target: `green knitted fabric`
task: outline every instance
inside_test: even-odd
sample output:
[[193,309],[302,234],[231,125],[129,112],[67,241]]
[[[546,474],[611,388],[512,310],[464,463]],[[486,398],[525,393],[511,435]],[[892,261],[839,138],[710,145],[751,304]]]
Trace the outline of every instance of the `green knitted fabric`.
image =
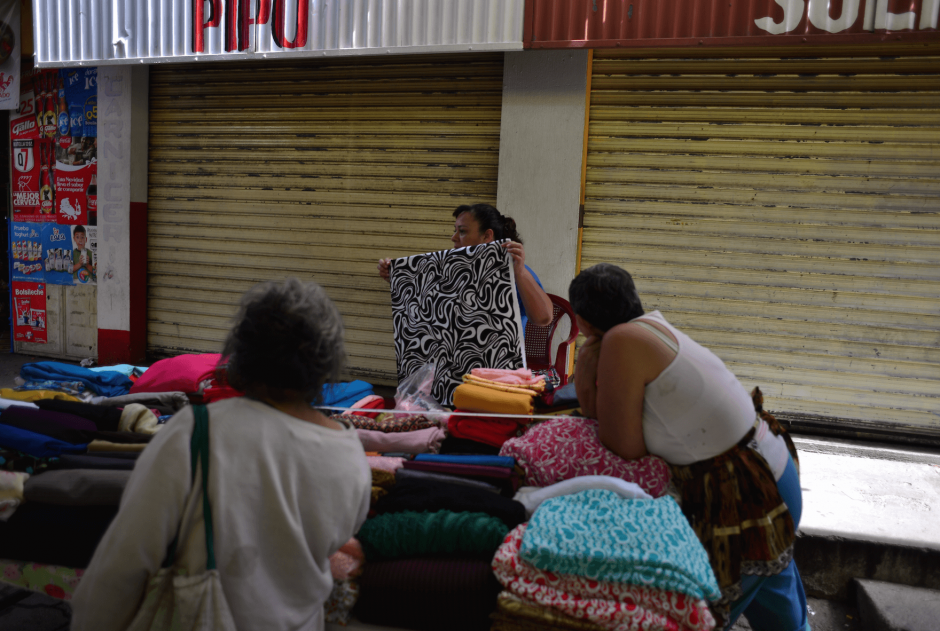
[[407,512],[381,514],[365,522],[356,536],[362,544],[367,560],[391,559],[410,556],[462,553],[484,557],[492,556],[501,544],[510,529],[501,520],[481,512],[460,512],[442,511],[421,513],[406,511]]

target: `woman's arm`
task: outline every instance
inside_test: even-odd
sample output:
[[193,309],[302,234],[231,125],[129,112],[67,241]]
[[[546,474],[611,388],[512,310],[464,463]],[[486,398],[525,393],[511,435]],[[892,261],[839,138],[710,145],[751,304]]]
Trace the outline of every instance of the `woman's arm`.
[[159,569],[169,545],[176,533],[190,489],[190,439],[193,427],[192,411],[188,407],[176,416],[158,433],[140,456],[122,497],[120,510],[100,542],[72,600],[73,615],[71,625],[72,630],[119,631],[127,628],[137,611],[149,577]]
[[646,340],[636,334],[637,326],[619,325],[606,333],[601,343],[598,362],[596,417],[599,423],[599,437],[606,447],[624,459],[636,459],[648,454],[644,441],[642,422],[645,385],[654,378],[648,359],[649,351]]
[[508,251],[512,257],[516,282],[529,321],[539,326],[546,326],[551,323],[553,314],[552,304],[546,292],[540,287],[535,279],[525,266],[525,252],[522,243],[511,241],[502,244],[502,247]]
[[601,338],[592,336],[587,338],[584,344],[579,348],[574,379],[577,398],[582,414],[590,418],[596,418],[597,379],[599,354],[601,345]]

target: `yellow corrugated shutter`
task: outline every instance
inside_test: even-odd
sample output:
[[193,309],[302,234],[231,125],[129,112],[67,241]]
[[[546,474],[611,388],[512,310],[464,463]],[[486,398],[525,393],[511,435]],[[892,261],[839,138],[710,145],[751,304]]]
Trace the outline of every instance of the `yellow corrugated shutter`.
[[376,260],[448,248],[453,222],[451,211],[460,203],[495,202],[503,69],[502,54],[454,55],[297,62],[227,63],[151,69],[148,270],[148,347],[159,353],[218,352],[241,294],[257,282],[292,275],[321,283],[345,317],[349,374],[380,383],[397,382],[388,285],[377,276]]
[[660,309],[670,321],[718,354],[748,387],[761,385],[768,409],[809,424],[895,433],[905,428],[940,437],[940,114],[940,57],[855,50],[853,58],[838,58],[838,51],[738,51],[672,51],[659,54],[637,51],[594,51],[581,269],[606,260],[633,272],[646,309]]

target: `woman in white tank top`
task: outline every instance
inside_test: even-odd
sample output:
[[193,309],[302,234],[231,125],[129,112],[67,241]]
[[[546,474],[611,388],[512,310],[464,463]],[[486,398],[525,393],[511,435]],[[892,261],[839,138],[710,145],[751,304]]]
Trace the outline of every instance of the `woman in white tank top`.
[[599,420],[599,437],[608,449],[628,460],[652,453],[669,462],[686,516],[705,547],[722,590],[722,599],[711,605],[718,619],[729,628],[742,612],[756,631],[809,629],[802,583],[791,557],[801,506],[798,476],[781,429],[771,415],[758,415],[753,401],[739,381],[717,356],[668,323],[658,310],[646,315],[630,274],[618,267],[603,263],[581,272],[568,289],[579,328],[589,338],[579,351],[575,383],[583,414]]

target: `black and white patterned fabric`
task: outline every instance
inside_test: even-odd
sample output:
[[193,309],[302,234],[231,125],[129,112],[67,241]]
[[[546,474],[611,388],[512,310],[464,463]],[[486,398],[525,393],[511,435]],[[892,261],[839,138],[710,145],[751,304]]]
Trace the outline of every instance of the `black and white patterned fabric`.
[[436,366],[432,395],[440,403],[450,406],[454,389],[461,383],[463,375],[478,367],[514,369],[525,367],[523,332],[511,256],[495,242],[479,245],[412,256],[393,260],[390,269],[394,337],[399,381],[403,380],[426,363],[434,362]]

